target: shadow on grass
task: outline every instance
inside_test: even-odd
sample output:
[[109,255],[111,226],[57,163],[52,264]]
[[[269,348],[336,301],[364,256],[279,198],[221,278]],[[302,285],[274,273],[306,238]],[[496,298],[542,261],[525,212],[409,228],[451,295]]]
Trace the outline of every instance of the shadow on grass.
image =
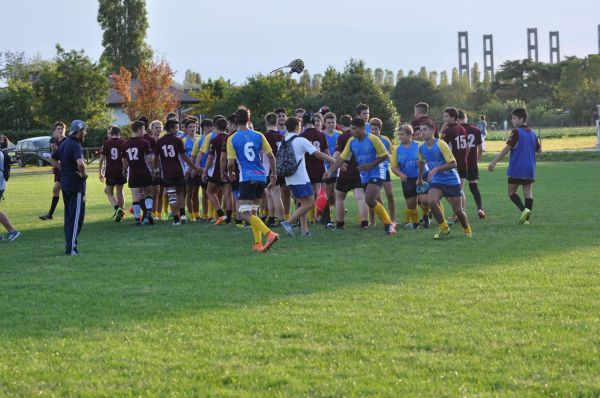
[[[128,221],[121,225],[108,221],[99,221],[107,207],[94,202],[88,209],[91,215],[85,225],[80,240],[81,256],[70,257],[62,255],[64,244],[61,221],[28,230],[17,242],[0,244],[0,335],[11,337],[41,336],[79,333],[92,328],[109,328],[128,323],[201,311],[260,305],[292,296],[334,291],[361,285],[419,283],[422,278],[439,277],[486,267],[505,266],[523,258],[541,258],[598,245],[597,228],[592,218],[579,223],[576,229],[568,228],[568,220],[580,213],[580,209],[593,205],[593,186],[585,186],[574,195],[569,184],[553,185],[548,180],[539,193],[543,204],[536,222],[526,228],[514,226],[514,209],[506,203],[503,184],[499,183],[483,191],[490,209],[498,209],[484,223],[474,219],[475,238],[467,241],[456,227],[447,242],[432,242],[433,231],[400,232],[396,237],[384,237],[381,227],[364,232],[353,226],[344,231],[329,232],[318,226],[312,226],[314,237],[306,240],[284,236],[269,254],[251,254],[252,235],[249,229],[239,229],[233,226],[217,227],[200,223],[176,227],[162,223],[153,227],[136,228]],[[589,180],[596,171],[552,166],[553,173],[572,183]],[[569,196],[579,206],[566,208],[551,198]],[[502,182],[506,177],[497,173],[493,178]]]

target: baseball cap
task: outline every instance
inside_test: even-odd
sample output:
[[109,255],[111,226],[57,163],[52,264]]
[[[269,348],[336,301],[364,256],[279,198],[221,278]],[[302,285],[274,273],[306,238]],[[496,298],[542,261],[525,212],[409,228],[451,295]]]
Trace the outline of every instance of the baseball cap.
[[73,120],[70,125],[69,134],[70,135],[77,132],[78,131],[86,128],[86,123],[81,120]]

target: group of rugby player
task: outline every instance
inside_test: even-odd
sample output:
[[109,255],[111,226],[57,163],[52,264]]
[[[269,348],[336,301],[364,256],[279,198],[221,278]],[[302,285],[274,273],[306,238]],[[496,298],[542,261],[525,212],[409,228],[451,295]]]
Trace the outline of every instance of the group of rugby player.
[[[320,222],[328,229],[345,229],[345,198],[353,190],[361,228],[367,229],[375,226],[375,214],[382,223],[386,234],[396,234],[396,213],[390,171],[400,178],[405,202],[403,226],[407,229],[429,228],[431,216],[437,220],[440,229],[433,237],[439,240],[450,233],[449,225],[459,221],[467,238],[473,235],[465,212],[466,202],[463,187],[467,180],[475,201],[479,219],[485,217],[478,185],[478,162],[481,158],[483,141],[481,131],[470,124],[464,112],[453,108],[444,109],[441,129],[428,115],[429,106],[422,102],[415,105],[415,120],[401,126],[395,131],[396,145],[382,133],[383,123],[379,118],[370,118],[369,106],[362,104],[356,105],[355,116],[344,115],[339,118],[325,106],[315,113],[298,108],[290,118],[283,107],[265,115],[266,132],[262,134],[253,130],[249,110],[241,106],[230,117],[219,116],[201,121],[190,115],[180,123],[177,114],[170,113],[165,124],[142,117],[131,124],[131,137],[123,141],[120,127],[111,126],[101,149],[99,179],[105,183],[105,192],[118,223],[126,216],[123,186],[128,183],[132,197],[131,211],[136,225],[154,224],[156,220],[168,220],[171,216],[175,225],[198,221],[251,227],[254,237],[253,252],[267,252],[280,237],[270,229],[280,225],[291,236],[295,236],[294,227],[299,223],[302,236],[309,236],[308,223]],[[441,200],[444,196],[450,204],[454,215],[446,220]],[[64,133],[64,125],[57,123],[55,133],[59,141]],[[319,207],[314,204],[318,195],[324,199]],[[331,213],[332,206],[336,208],[334,224]],[[387,210],[381,194],[381,187],[385,193]],[[58,202],[53,198],[51,213]],[[420,217],[417,206],[423,211]]]

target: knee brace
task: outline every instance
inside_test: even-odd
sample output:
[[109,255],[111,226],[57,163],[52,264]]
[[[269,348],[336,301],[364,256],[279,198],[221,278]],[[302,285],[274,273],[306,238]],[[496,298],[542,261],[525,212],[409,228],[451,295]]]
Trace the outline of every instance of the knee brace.
[[177,193],[175,189],[168,188],[166,192],[168,197],[169,203],[170,204],[176,204],[177,202]]

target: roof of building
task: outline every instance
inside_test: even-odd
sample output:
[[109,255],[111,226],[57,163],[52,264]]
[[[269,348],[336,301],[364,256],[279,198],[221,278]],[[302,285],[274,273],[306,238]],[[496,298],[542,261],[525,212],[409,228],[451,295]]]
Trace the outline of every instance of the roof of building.
[[[182,104],[194,104],[200,102],[197,98],[191,96],[182,90],[181,90],[172,86],[169,89],[174,95],[175,100],[179,101]],[[112,87],[113,81],[112,76],[109,80],[111,87],[108,98],[107,105],[110,106],[122,106],[124,102],[122,96]],[[132,101],[136,101],[134,90],[134,88],[139,87],[140,83],[138,80],[132,79],[131,82],[131,91]]]

